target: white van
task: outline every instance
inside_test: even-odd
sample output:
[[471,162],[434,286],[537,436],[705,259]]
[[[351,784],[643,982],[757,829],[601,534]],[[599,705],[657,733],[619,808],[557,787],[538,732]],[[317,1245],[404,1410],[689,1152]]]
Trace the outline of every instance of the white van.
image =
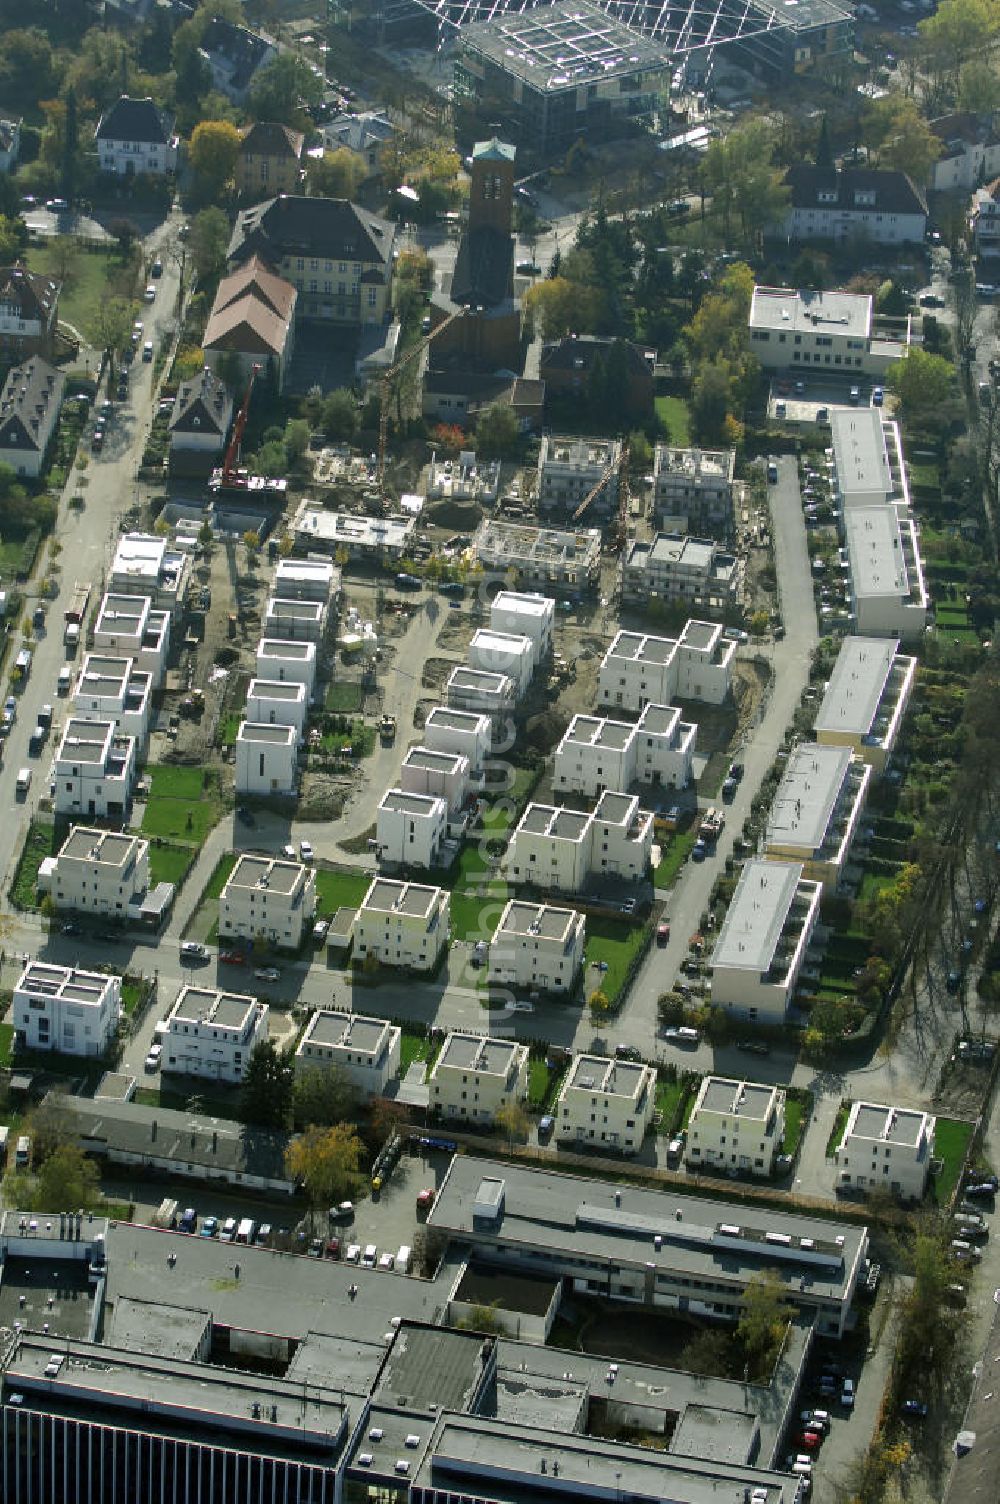
[[409,1274],[412,1261],[412,1251],[410,1245],[402,1244],[396,1254],[395,1263],[395,1267],[397,1271],[403,1274]]
[[26,767],[22,767],[18,772],[16,780],[16,790],[18,794],[27,794],[30,788],[32,776],[32,772],[30,768]]
[[256,1231],[256,1223],[250,1218],[244,1218],[239,1223],[235,1240],[237,1243],[241,1243],[249,1245],[254,1242]]
[[9,1147],[9,1141],[10,1129],[5,1125],[0,1125],[0,1163],[5,1163]]
[[30,1162],[31,1148],[31,1141],[29,1135],[20,1135],[17,1141],[15,1152],[15,1168],[27,1168]]

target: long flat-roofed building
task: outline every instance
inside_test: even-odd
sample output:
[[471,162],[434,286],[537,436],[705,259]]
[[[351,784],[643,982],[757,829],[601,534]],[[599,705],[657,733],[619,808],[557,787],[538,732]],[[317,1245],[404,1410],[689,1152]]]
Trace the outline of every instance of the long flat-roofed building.
[[456,1029],[448,1034],[431,1071],[429,1107],[443,1116],[467,1119],[481,1124],[492,1122],[498,1109],[525,1098],[528,1085],[528,1047],[515,1041],[496,1039]]
[[102,1056],[113,1042],[121,1016],[121,977],[73,967],[30,961],[23,970],[14,988],[11,1008],[15,1048],[80,1056]]
[[922,1111],[855,1101],[851,1106],[841,1139],[834,1152],[838,1184],[866,1191],[881,1189],[909,1200],[919,1200],[924,1194],[934,1152],[936,1119]]
[[656,1074],[653,1068],[644,1064],[596,1055],[585,1054],[576,1056],[557,1099],[554,1110],[556,1137],[587,1147],[599,1147],[634,1156],[641,1147],[655,1110]]
[[791,752],[770,808],[764,836],[764,851],[770,859],[801,862],[805,876],[834,890],[841,881],[866,801],[872,769],[855,756],[851,747],[825,746],[803,742]]
[[914,519],[906,507],[884,504],[877,506],[855,508],[844,512],[843,523],[849,566],[851,606],[855,630],[861,635],[894,637],[904,641],[918,640],[925,631],[929,603]]
[[320,1009],[313,1012],[295,1054],[296,1072],[334,1067],[343,1072],[365,1096],[381,1096],[400,1070],[401,1028],[379,1018]]
[[599,580],[601,553],[601,534],[599,529],[563,530],[544,528],[512,521],[500,521],[487,517],[480,525],[473,539],[471,552],[487,573],[515,572],[520,586],[558,587],[573,592],[592,589]]
[[219,897],[219,939],[237,938],[251,942],[261,939],[285,949],[297,950],[310,930],[316,910],[316,877],[313,868],[300,862],[241,853]]
[[[459,1155],[451,1162],[427,1222],[486,1254],[502,1257],[505,1267],[525,1266],[570,1280],[574,1289],[601,1294],[605,1298],[736,1322],[745,1289],[767,1269],[777,1278],[791,1304],[814,1316],[821,1334],[842,1337],[868,1247],[868,1229],[856,1223],[704,1198],[681,1191],[642,1188]],[[610,1062],[598,1057],[602,1072]]]
[[414,517],[374,518],[330,511],[321,505],[306,499],[300,505],[292,524],[297,547],[304,551],[326,550],[332,554],[343,549],[351,559],[373,559],[383,562],[397,561],[412,549],[415,526]]
[[712,1004],[752,1021],[781,1022],[786,1015],[819,914],[821,885],[804,878],[802,864],[754,858],[745,863],[712,954]]
[[723,610],[740,602],[744,572],[740,556],[725,550],[714,540],[677,532],[658,532],[651,541],[636,538],[630,541],[620,564],[620,586],[623,603],[634,604],[655,601],[687,604],[704,609]]
[[489,950],[488,974],[489,982],[554,993],[572,992],[583,964],[585,941],[585,918],[575,910],[511,899],[506,905],[491,939]]
[[883,771],[894,751],[915,683],[917,659],[900,653],[898,641],[847,635],[843,641],[814,723],[814,733],[819,744],[849,746],[878,774]]
[[434,969],[448,942],[450,926],[450,893],[439,887],[395,880],[379,876],[373,880],[356,912],[353,924],[354,952],[359,959],[372,957],[384,965],[424,972]]
[[815,291],[757,286],[754,290],[749,318],[750,349],[766,370],[794,369],[797,375],[821,368],[824,376],[837,371],[846,377],[882,378],[905,353],[910,337],[908,319],[883,328],[875,318],[872,296],[838,291]]
[[693,1170],[704,1168],[766,1177],[771,1173],[775,1158],[782,1148],[785,1125],[785,1092],[778,1087],[709,1075],[703,1078],[689,1119],[684,1162]]
[[899,426],[878,407],[854,408],[832,408],[830,417],[833,458],[832,480],[836,496],[845,509],[893,502],[909,506],[910,498]]
[[243,1080],[253,1047],[269,1038],[268,1005],[253,997],[204,986],[184,985],[166,1017],[166,1031],[163,1037],[162,1069],[236,1084]]

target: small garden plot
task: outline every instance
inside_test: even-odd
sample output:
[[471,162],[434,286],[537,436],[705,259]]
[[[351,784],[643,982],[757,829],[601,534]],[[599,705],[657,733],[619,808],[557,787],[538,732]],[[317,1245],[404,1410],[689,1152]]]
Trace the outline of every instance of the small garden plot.
[[633,964],[642,949],[649,926],[629,925],[623,921],[589,915],[586,922],[585,971],[585,990],[587,995],[598,990],[604,993],[613,1007],[617,1002]]
[[217,779],[211,771],[198,767],[152,765],[148,770],[150,789],[142,819],[141,832],[148,837],[158,836],[187,842],[200,847],[221,816],[223,807],[219,796]]
[[973,1131],[973,1123],[958,1120],[938,1117],[936,1121],[934,1140],[935,1146],[934,1157],[942,1162],[941,1172],[931,1180],[931,1193],[938,1206],[943,1207],[947,1205],[956,1188],[964,1159]]
[[355,908],[360,905],[371,883],[371,875],[361,872],[348,872],[318,867],[316,874],[317,910],[328,917],[342,907]]

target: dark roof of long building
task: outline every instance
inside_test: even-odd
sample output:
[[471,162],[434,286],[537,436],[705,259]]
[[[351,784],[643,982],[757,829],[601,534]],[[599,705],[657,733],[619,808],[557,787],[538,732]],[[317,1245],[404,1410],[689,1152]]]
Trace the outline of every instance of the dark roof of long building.
[[613,345],[618,344],[624,351],[630,375],[652,377],[651,359],[655,357],[655,351],[646,351],[631,341],[623,338],[617,340],[612,336],[571,335],[544,345],[540,360],[540,375],[555,372],[589,372],[599,355],[606,360]]
[[511,237],[488,225],[467,231],[461,238],[456,258],[450,293],[453,302],[470,307],[492,308],[513,297],[513,243]]
[[7,450],[39,450],[44,448],[48,435],[43,422],[54,406],[58,408],[64,381],[62,374],[37,355],[9,372],[0,397],[0,457]]
[[[871,212],[901,214],[927,214],[926,201],[907,174],[900,171],[862,168],[821,168],[808,164],[799,164],[788,168],[784,181],[791,191],[791,206],[796,209],[818,208],[850,212]],[[858,194],[867,196],[874,193],[874,202],[857,202]]]
[[242,262],[255,252],[270,262],[290,255],[389,265],[394,238],[394,225],[344,199],[281,195],[242,211],[238,216],[228,251],[230,261]]
[[172,434],[214,434],[221,437],[227,432],[233,409],[233,402],[224,383],[215,376],[210,369],[205,368],[193,378],[179,385],[169,426]]
[[208,56],[217,56],[226,60],[231,68],[231,83],[238,88],[245,88],[270,51],[272,46],[265,38],[231,21],[218,16],[211,19],[202,36],[201,51]]
[[279,122],[259,121],[251,125],[243,134],[240,150],[243,155],[254,155],[270,157],[281,157],[300,160],[305,139],[303,134]]
[[44,328],[48,325],[57,305],[61,284],[48,277],[31,272],[23,263],[18,262],[9,267],[0,268],[0,302],[17,308],[22,319],[26,321],[38,320]]
[[134,99],[124,95],[104,112],[96,130],[97,139],[167,144],[173,136],[173,118],[165,111],[160,109],[151,98]]

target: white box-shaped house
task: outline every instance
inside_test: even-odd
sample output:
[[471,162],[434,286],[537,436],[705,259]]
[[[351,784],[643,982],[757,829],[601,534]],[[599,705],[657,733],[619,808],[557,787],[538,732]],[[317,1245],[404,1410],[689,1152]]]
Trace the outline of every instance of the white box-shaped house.
[[137,670],[131,659],[87,653],[76,682],[73,699],[73,714],[81,719],[97,721],[113,721],[122,734],[134,737],[139,748],[144,748],[148,737],[152,700],[152,679],[151,674]]
[[149,887],[149,843],[141,837],[75,825],[52,863],[49,894],[58,909],[70,909],[127,918]]
[[155,607],[150,597],[108,592],[102,597],[94,630],[94,651],[131,659],[137,668],[151,675],[154,688],[161,685],[165,671],[170,639],[170,614]]
[[640,1149],[652,1119],[655,1106],[656,1073],[652,1067],[639,1063],[586,1054],[576,1056],[558,1097],[554,1113],[556,1136],[561,1140],[603,1147],[628,1155],[634,1154]]
[[638,712],[648,703],[669,704],[675,692],[677,675],[676,666],[677,640],[621,630],[616,635],[605,654],[599,673],[598,700],[601,706]]
[[282,598],[315,600],[324,603],[339,594],[341,581],[340,570],[332,561],[322,559],[289,557],[278,561],[275,571],[274,586],[274,595]]
[[675,693],[681,700],[696,700],[720,705],[728,698],[731,686],[731,671],[737,648],[736,642],[724,637],[721,624],[691,618],[686,623],[677,643],[676,664],[677,679]]
[[533,646],[533,666],[537,667],[552,651],[554,636],[555,604],[553,599],[542,594],[501,590],[493,599],[490,609],[490,625],[492,630],[502,634],[523,635],[529,637]]
[[507,868],[509,875],[514,882],[529,883],[544,891],[578,892],[583,889],[590,874],[593,815],[536,803],[529,803],[514,834],[508,851]]
[[31,960],[24,969],[14,988],[12,1006],[15,1046],[19,1048],[81,1056],[102,1056],[113,1042],[121,1016],[121,977]]
[[300,742],[303,738],[308,712],[308,693],[305,685],[296,681],[286,681],[254,677],[248,685],[246,707],[246,720],[262,724],[293,727]]
[[364,1097],[381,1096],[400,1070],[401,1029],[382,1019],[327,1010],[317,1010],[312,1015],[295,1054],[296,1073],[335,1068],[343,1072]]
[[136,780],[136,743],[133,737],[120,735],[113,721],[88,721],[73,715],[67,722],[53,765],[55,788],[53,807],[57,815],[122,818],[127,814]]
[[770,1174],[776,1156],[782,1149],[785,1124],[785,1092],[778,1087],[716,1076],[705,1076],[702,1081],[689,1120],[684,1162],[693,1170],[705,1167],[727,1171],[731,1170],[764,1177]]
[[511,1040],[499,1040],[464,1031],[452,1031],[446,1038],[430,1075],[429,1108],[447,1117],[462,1118],[481,1123],[492,1122],[498,1109],[526,1097],[528,1081],[528,1047]]
[[423,734],[423,743],[432,750],[463,755],[468,759],[471,774],[477,775],[482,772],[491,751],[491,725],[489,717],[483,713],[451,709],[445,706],[435,706],[426,717]]
[[191,570],[191,559],[184,551],[169,547],[166,540],[156,535],[129,532],[119,537],[111,567],[110,582],[112,593],[148,596],[157,609],[168,611],[175,618],[183,607]]
[[507,904],[490,942],[488,975],[491,983],[560,994],[572,991],[583,963],[585,942],[585,919],[576,910],[512,899]]
[[819,745],[850,746],[878,774],[883,771],[895,748],[915,682],[916,658],[900,654],[898,641],[847,635],[843,641],[814,724],[814,734]]
[[850,747],[826,746],[803,742],[790,754],[771,806],[764,835],[764,849],[769,858],[802,862],[805,876],[834,890],[841,881],[867,798],[872,769],[855,756]]
[[261,937],[271,943],[286,949],[297,949],[310,932],[316,909],[316,881],[314,869],[300,862],[242,853],[221,892],[219,900],[219,939],[239,938],[253,942]]
[[445,798],[450,812],[455,812],[461,807],[469,787],[470,770],[467,758],[463,754],[435,751],[426,746],[418,745],[408,749],[400,769],[400,787],[407,792],[435,795]]
[[394,880],[380,876],[374,879],[355,915],[353,924],[354,954],[359,960],[372,956],[382,964],[417,971],[432,971],[448,942],[450,927],[450,893],[438,887]]
[[594,875],[601,877],[619,876],[631,882],[641,881],[648,873],[651,857],[653,834],[653,816],[641,810],[638,797],[607,789],[601,796],[593,813],[591,869]]
[[859,635],[890,637],[908,641],[920,639],[926,628],[928,599],[914,521],[907,508],[890,504],[855,508],[845,512],[843,520],[855,627]]
[[530,684],[534,666],[535,656],[531,638],[522,634],[511,634],[480,628],[474,634],[468,647],[468,657],[471,668],[485,672],[507,676],[514,682],[516,698],[521,699]]
[[442,797],[410,793],[400,788],[394,788],[387,791],[380,802],[377,814],[376,836],[379,861],[418,867],[432,867],[438,864],[447,832],[448,816],[447,802]]
[[264,625],[267,638],[273,640],[292,640],[319,643],[322,639],[327,625],[327,609],[324,602],[272,596],[266,602]]
[[293,726],[243,721],[239,727],[235,747],[235,787],[237,794],[292,793],[297,783],[297,752],[298,734]]
[[691,782],[693,757],[697,739],[697,724],[683,721],[679,707],[651,703],[646,705],[635,728],[633,741],[634,761],[633,778],[641,784],[683,789]]
[[513,708],[517,692],[514,681],[508,674],[490,672],[459,665],[452,670],[446,685],[446,700],[449,708],[482,713],[494,718],[505,717]]
[[166,1019],[162,1063],[163,1069],[220,1081],[237,1083],[243,1080],[253,1047],[269,1038],[268,1006],[252,996],[232,993],[207,987],[184,985]]
[[284,639],[262,638],[258,645],[256,659],[256,677],[303,684],[310,695],[312,691],[317,667],[317,652],[315,643],[308,641],[295,641]]
[[555,752],[553,767],[553,788],[560,791],[580,793],[592,798],[608,788],[621,791],[627,790],[635,776],[635,726],[624,722],[587,715],[574,715]]
[[711,957],[713,1003],[740,1017],[777,1024],[784,1020],[819,913],[822,885],[805,879],[801,864],[754,858],[745,863]]
[[834,1153],[838,1183],[869,1191],[880,1188],[907,1200],[919,1200],[923,1197],[934,1152],[936,1118],[921,1111],[856,1101],[852,1104],[841,1140]]

